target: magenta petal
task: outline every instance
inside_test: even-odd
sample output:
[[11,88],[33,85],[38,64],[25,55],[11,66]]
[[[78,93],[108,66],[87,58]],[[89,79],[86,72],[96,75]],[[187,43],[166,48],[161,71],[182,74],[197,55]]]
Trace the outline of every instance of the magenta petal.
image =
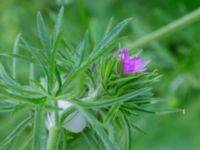
[[122,59],[125,60],[123,59],[128,59],[129,58],[128,51],[126,48],[124,48],[123,53]]
[[124,51],[119,51],[118,54],[118,58],[122,58],[122,67],[123,71],[125,74],[129,74],[135,72],[142,72],[146,71],[146,68],[144,66],[145,63],[144,62],[140,57],[137,57],[129,58],[128,51],[125,47],[123,50]]
[[127,74],[134,72],[143,72],[147,69],[145,68],[144,67],[144,61],[139,57],[135,57],[127,60],[123,60],[123,65],[122,63],[123,71],[126,75]]
[[122,58],[123,52],[119,50],[118,53],[118,58]]
[[134,69],[137,71],[141,69],[141,67],[142,69],[144,65],[144,61],[139,57],[135,57],[130,60],[134,65]]
[[131,73],[136,71],[134,67],[134,62],[133,62],[129,60],[123,60],[122,64],[123,70],[124,73],[127,74]]

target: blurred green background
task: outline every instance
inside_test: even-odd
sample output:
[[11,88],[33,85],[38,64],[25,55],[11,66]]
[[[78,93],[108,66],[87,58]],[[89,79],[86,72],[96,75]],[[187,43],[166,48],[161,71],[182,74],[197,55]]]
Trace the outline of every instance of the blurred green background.
[[[87,28],[92,32],[94,42],[98,41],[100,35],[111,17],[117,22],[129,17],[134,17],[133,21],[122,34],[128,35],[128,40],[124,41],[127,45],[134,42],[137,39],[173,21],[199,7],[200,7],[200,1],[198,0],[144,0],[42,0],[1,0],[0,7],[0,53],[7,52],[11,52],[15,38],[19,32],[33,45],[38,45],[36,26],[36,12],[40,10],[44,17],[49,31],[51,31],[55,17],[61,5],[65,5],[65,11],[63,27],[63,31],[66,36],[66,39],[75,43],[79,41]],[[176,108],[185,109],[185,116],[181,113],[164,115],[148,115],[140,116],[136,124],[142,128],[147,134],[138,133],[138,131],[134,131],[134,138],[135,150],[200,150],[200,132],[199,128],[200,120],[200,33],[200,21],[178,32],[163,39],[150,44],[143,48],[143,55],[147,60],[151,60],[150,69],[158,69],[159,73],[163,75],[160,82],[155,85],[155,89],[156,97],[160,97],[162,101],[155,109],[170,108]],[[7,114],[0,114],[0,120],[1,124],[0,131],[0,138],[4,137],[3,129],[4,131],[3,122],[8,122],[7,126],[15,126],[9,118],[19,119]],[[26,65],[18,71],[18,78],[23,82],[24,73],[26,73]],[[7,62],[3,61],[5,66]]]

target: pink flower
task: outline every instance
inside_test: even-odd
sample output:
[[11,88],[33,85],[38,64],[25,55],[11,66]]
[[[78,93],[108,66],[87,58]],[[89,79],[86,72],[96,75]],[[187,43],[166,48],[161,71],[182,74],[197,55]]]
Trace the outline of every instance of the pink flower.
[[123,51],[119,50],[118,54],[118,58],[121,58],[122,60],[122,65],[123,73],[125,74],[129,74],[135,72],[143,72],[147,69],[144,66],[144,61],[139,57],[135,57],[129,58],[128,51],[125,47]]

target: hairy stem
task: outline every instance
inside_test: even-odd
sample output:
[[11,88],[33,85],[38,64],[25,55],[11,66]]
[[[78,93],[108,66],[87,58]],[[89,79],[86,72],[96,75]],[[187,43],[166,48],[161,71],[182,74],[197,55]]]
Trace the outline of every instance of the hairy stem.
[[[59,136],[60,127],[59,129],[60,125],[60,121],[58,112],[56,112],[58,111],[54,112],[54,125],[53,125],[50,127],[48,141],[47,146],[47,150],[56,150],[57,148]],[[54,106],[58,107],[58,106],[57,102],[54,102]]]
[[59,140],[57,140],[59,136],[59,128],[57,126],[53,126],[50,128],[50,132],[47,146],[47,150],[56,150],[57,148],[57,141]]
[[162,38],[175,32],[182,29],[187,26],[191,24],[200,19],[200,8],[199,8],[195,10],[179,19],[157,30],[151,33],[150,34],[143,37],[136,41],[132,44],[127,47],[130,49],[130,53],[131,53],[136,49],[140,48],[154,41],[159,40]]
[[45,124],[45,115],[44,106],[42,105],[39,106],[38,105],[35,111],[34,128],[34,137],[33,141],[32,150],[42,150],[46,149],[46,141],[45,143],[47,135]]

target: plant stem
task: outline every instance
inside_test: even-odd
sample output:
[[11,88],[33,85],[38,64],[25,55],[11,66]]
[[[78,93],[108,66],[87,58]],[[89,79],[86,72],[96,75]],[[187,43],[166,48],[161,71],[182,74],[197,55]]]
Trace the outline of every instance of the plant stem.
[[57,141],[59,134],[59,128],[57,126],[53,126],[50,128],[50,132],[47,146],[47,150],[56,150],[57,148]]
[[46,149],[46,141],[45,143],[47,135],[47,134],[45,126],[45,115],[44,106],[42,105],[39,106],[38,105],[35,111],[34,128],[34,137],[33,141],[32,150],[42,150]]
[[189,25],[200,19],[200,8],[197,9],[188,14],[173,22],[151,33],[150,34],[143,37],[133,43],[134,44],[128,45],[129,50],[130,48],[130,53],[134,52],[134,50],[142,47],[156,40],[160,40],[160,39],[177,31],[180,30]]

